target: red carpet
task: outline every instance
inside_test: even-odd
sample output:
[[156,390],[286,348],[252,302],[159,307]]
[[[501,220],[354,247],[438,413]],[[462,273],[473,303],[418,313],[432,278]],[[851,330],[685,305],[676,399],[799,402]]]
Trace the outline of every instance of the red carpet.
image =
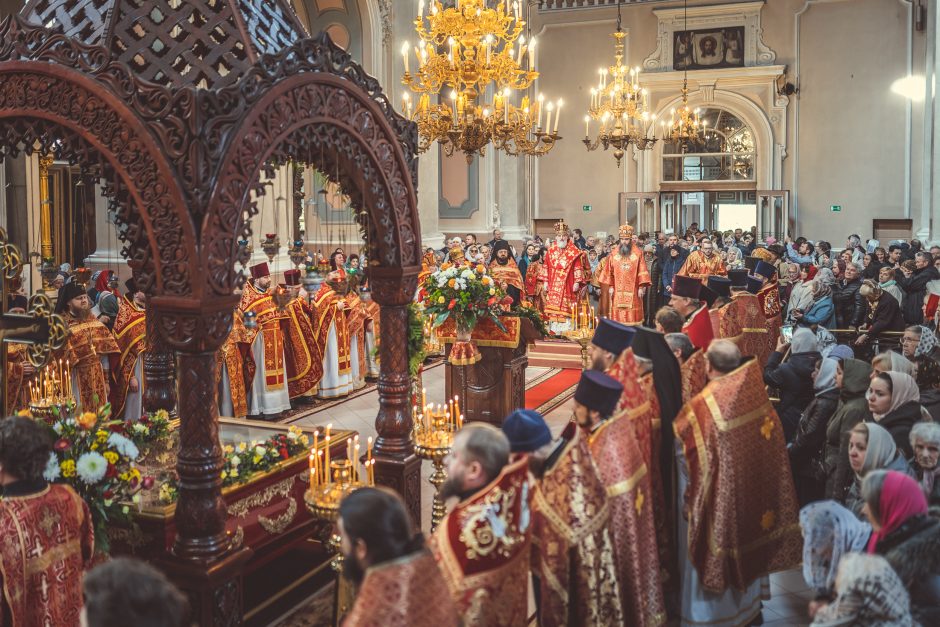
[[573,368],[564,368],[546,380],[525,391],[525,408],[534,409],[545,415],[569,399],[580,378],[581,370]]

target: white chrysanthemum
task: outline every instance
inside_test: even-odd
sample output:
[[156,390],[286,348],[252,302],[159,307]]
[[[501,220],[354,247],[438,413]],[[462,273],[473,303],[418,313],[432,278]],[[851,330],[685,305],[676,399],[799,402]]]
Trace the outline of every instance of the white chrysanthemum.
[[237,455],[233,455],[230,459],[230,464],[233,468],[238,466],[241,462],[241,458]]
[[471,269],[466,269],[461,272],[461,275],[460,275],[462,279],[466,279],[468,280],[473,278],[474,277],[474,273]]
[[133,442],[124,436],[117,433],[110,433],[108,440],[108,446],[115,449],[119,454],[133,461],[139,457],[139,450]]
[[437,286],[438,288],[442,288],[447,285],[448,279],[447,281],[446,277],[438,280]]
[[79,457],[76,463],[76,470],[77,474],[82,481],[89,485],[93,485],[101,481],[104,477],[107,471],[108,463],[106,459],[100,454],[96,452],[88,452]]
[[53,429],[56,434],[60,435],[63,431],[63,426],[61,422],[57,422],[53,425]]
[[260,456],[258,457],[263,457],[267,454],[267,450],[265,447],[261,446],[256,446],[254,450],[255,455]]
[[456,288],[460,290],[464,290],[467,289],[467,284],[466,280],[462,279],[458,279],[456,282]]
[[55,453],[50,453],[49,459],[43,474],[44,479],[49,482],[53,482],[61,476],[61,471],[58,459]]
[[137,422],[130,426],[134,433],[142,435],[149,435],[150,428],[145,425],[141,423]]

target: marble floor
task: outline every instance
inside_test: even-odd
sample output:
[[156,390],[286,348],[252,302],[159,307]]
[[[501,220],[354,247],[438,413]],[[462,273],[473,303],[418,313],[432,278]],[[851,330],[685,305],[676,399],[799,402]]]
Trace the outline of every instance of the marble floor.
[[[808,625],[809,621],[806,615],[807,605],[812,596],[803,579],[799,569],[771,575],[771,599],[763,604],[763,625],[778,627]],[[374,422],[378,406],[377,390],[368,393],[298,419],[292,423],[303,426],[324,426],[331,422],[336,429],[352,429],[358,431],[362,441],[376,435]],[[444,366],[438,363],[424,372],[424,382],[429,402],[444,402]],[[422,465],[422,526],[425,534],[429,533],[433,489],[428,481],[432,469],[428,462]],[[559,433],[570,418],[573,407],[573,400],[569,399],[545,417],[555,436]],[[546,372],[546,368],[528,368],[526,376],[528,382]]]

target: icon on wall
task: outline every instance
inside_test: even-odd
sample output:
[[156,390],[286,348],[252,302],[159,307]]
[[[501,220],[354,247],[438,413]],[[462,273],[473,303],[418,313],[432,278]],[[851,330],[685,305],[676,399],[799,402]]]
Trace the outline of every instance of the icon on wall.
[[693,70],[717,68],[744,67],[744,26],[737,26],[717,29],[676,31],[674,35],[673,70]]

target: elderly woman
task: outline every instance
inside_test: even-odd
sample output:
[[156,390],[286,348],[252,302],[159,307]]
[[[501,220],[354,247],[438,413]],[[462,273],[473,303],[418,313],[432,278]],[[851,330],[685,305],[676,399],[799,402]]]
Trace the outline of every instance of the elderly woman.
[[912,426],[923,419],[925,413],[920,404],[920,393],[915,380],[909,375],[896,372],[885,372],[872,379],[866,396],[869,410],[872,414],[874,421],[888,431],[906,458],[910,458],[912,454],[909,436]]
[[818,607],[812,617],[811,627],[861,626],[872,627],[910,627],[915,625],[912,618],[910,597],[903,583],[888,561],[881,556],[855,553],[850,553],[839,562],[835,599],[830,603]]
[[877,355],[872,361],[872,368],[871,379],[885,372],[899,372],[913,376],[915,372],[915,367],[913,363],[901,355],[893,351],[886,351]]
[[[813,399],[813,374],[820,357],[815,334],[809,328],[797,328],[794,332],[791,345],[786,342],[782,335],[778,341],[775,352],[770,355],[763,372],[764,384],[778,389],[781,401],[777,408],[787,442],[792,440],[803,411]],[[784,354],[789,346],[791,355],[786,362],[782,362]]]
[[835,384],[840,390],[840,401],[826,428],[825,458],[826,474],[826,498],[843,501],[852,481],[852,470],[849,465],[848,455],[849,433],[856,424],[872,418],[868,408],[865,394],[870,382],[871,365],[863,361],[854,359],[844,359],[837,366]]
[[800,525],[804,539],[803,556],[803,575],[807,584],[814,593],[814,601],[810,607],[810,615],[815,614],[815,606],[832,601],[835,597],[836,577],[840,561],[845,554],[852,552],[863,552],[867,546],[872,530],[871,525],[866,521],[861,520],[849,510],[837,502],[830,500],[813,502],[800,510]]
[[868,544],[867,552],[884,556],[898,575],[910,594],[913,617],[924,625],[940,625],[940,553],[940,520],[927,514],[928,506],[922,490],[914,479],[902,473],[890,471],[875,471],[867,475],[862,485],[862,495],[865,501],[865,512],[872,525],[873,532]]
[[879,271],[878,278],[880,287],[886,292],[895,297],[899,304],[903,305],[903,292],[897,284],[895,277],[895,272],[893,268],[889,267],[882,267]]
[[899,451],[888,431],[874,423],[858,423],[850,433],[848,454],[849,464],[855,475],[844,505],[862,519],[864,502],[861,493],[861,485],[864,478],[869,472],[876,470],[894,470],[908,474],[913,473],[903,454]]
[[822,499],[825,493],[825,474],[824,452],[827,426],[838,405],[840,391],[836,384],[836,372],[840,363],[834,359],[820,359],[816,363],[813,375],[814,397],[802,414],[793,440],[787,447],[799,503],[805,504]]
[[901,341],[902,354],[911,361],[917,361],[923,357],[929,357],[936,351],[940,353],[937,349],[940,344],[936,335],[930,328],[922,325],[912,325],[904,329],[904,333]]
[[835,310],[832,298],[832,287],[817,279],[812,282],[812,292],[813,302],[809,309],[805,311],[798,309],[793,310],[792,314],[797,323],[806,326],[818,325],[828,329],[835,328]]
[[887,331],[894,332],[901,332],[904,328],[904,322],[899,303],[889,294],[883,291],[877,282],[867,279],[862,282],[860,292],[867,304],[866,310],[860,330],[860,334],[854,343],[859,346],[867,344],[879,338],[881,334]]
[[940,424],[929,422],[921,422],[913,426],[910,435],[910,441],[914,452],[911,462],[915,478],[919,483],[931,507],[940,505],[940,463]]

